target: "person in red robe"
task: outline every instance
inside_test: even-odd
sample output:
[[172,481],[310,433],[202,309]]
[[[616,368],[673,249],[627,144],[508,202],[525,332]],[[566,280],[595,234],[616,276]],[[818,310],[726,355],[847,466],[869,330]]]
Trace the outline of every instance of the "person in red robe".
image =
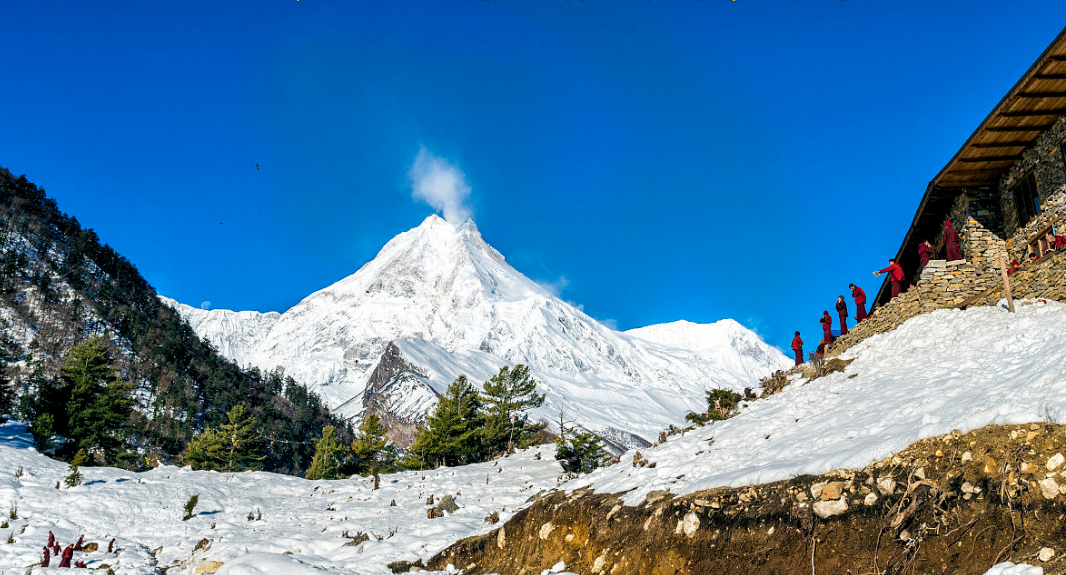
[[822,324],[824,341],[831,343],[834,338],[831,332],[832,320],[827,310],[823,310],[823,315],[820,319],[821,324]]
[[43,552],[43,556],[42,560],[40,564],[41,567],[49,567],[51,555],[49,547],[45,547]]
[[953,228],[950,220],[945,221],[944,240],[947,261],[954,261],[963,259],[959,246],[959,239],[957,231]]
[[84,535],[81,535],[77,541],[74,546],[74,550],[77,551],[81,551],[83,547],[83,543]]
[[87,566],[83,561],[79,561],[76,565],[76,568],[83,568],[81,569],[87,568]]
[[824,358],[826,343],[825,339],[821,340],[819,345],[816,349],[815,355],[819,358]]
[[841,336],[846,335],[848,331],[847,324],[847,320],[848,312],[846,303],[843,295],[840,295],[835,306],[837,311],[840,323],[840,332]]
[[874,276],[878,278],[881,273],[890,273],[891,298],[897,297],[900,293],[901,284],[904,278],[903,271],[894,258],[890,258],[889,261],[889,266],[883,269],[873,272]]
[[803,354],[802,350],[803,342],[800,336],[800,332],[796,331],[794,337],[792,341],[791,347],[794,352],[795,356],[795,365],[798,366],[803,363]]
[[74,551],[74,545],[70,545],[64,549],[62,555],[61,560],[58,567],[63,568],[71,568],[71,563]]
[[109,543],[107,551],[108,553],[112,553],[114,548],[115,538],[112,538]]
[[863,290],[854,284],[849,284],[856,308],[856,321],[859,323],[868,317],[865,308],[866,296]]
[[54,556],[58,556],[61,552],[61,548],[58,542],[55,542],[53,548],[53,554]]
[[48,542],[46,546],[47,547],[52,547],[55,542],[55,538],[53,532],[49,530],[48,535]]
[[919,266],[919,274],[928,264],[933,250],[929,240],[925,240],[918,246]]
[[1055,249],[1058,250],[1066,247],[1066,236],[1060,235],[1054,235],[1055,243]]

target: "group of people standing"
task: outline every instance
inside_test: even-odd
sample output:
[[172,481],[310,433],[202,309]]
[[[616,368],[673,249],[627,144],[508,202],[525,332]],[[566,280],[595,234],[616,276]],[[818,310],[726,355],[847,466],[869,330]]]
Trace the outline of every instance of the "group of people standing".
[[[835,338],[832,332],[833,319],[826,309],[819,321],[823,330],[823,336],[816,351],[818,357],[824,356],[825,346],[831,343]],[[866,294],[862,289],[854,284],[849,284],[856,309],[856,323],[861,322],[867,318],[866,307]],[[840,295],[835,305],[839,320],[841,336],[847,334],[847,320],[849,313],[845,297]],[[800,365],[804,362],[803,357],[803,343],[799,331],[796,331],[791,346],[795,354],[795,365]]]
[[[947,262],[963,259],[959,245],[959,234],[952,226],[951,220],[944,222],[944,242]],[[902,267],[891,257],[888,267],[872,272],[876,277],[888,272],[892,299],[901,293],[904,274]],[[824,357],[825,346],[833,342],[835,338],[832,332],[833,319],[826,309],[819,320],[823,331],[823,336],[816,351],[816,357]],[[866,296],[863,290],[854,284],[849,284],[856,308],[856,323],[867,319],[866,306]],[[847,323],[848,311],[845,297],[840,295],[835,306],[839,319],[841,337],[848,332]],[[929,240],[925,240],[918,246],[919,274],[929,262],[934,250]],[[791,346],[795,354],[795,365],[801,365],[803,361],[802,341],[799,331],[796,331]]]

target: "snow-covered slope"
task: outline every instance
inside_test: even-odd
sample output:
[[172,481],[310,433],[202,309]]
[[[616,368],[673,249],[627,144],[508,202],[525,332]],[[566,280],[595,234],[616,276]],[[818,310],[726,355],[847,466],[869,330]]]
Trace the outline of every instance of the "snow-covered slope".
[[591,485],[599,492],[626,492],[625,501],[635,505],[650,491],[665,489],[680,495],[721,486],[740,486],[782,480],[805,474],[820,474],[843,468],[859,468],[894,453],[921,439],[996,424],[1040,422],[1066,423],[1066,304],[1042,301],[1023,302],[1015,315],[1000,307],[937,311],[912,318],[894,331],[869,338],[840,357],[854,360],[845,370],[811,381],[797,380],[776,395],[752,402],[733,418],[686,433],[641,453],[655,466],[635,467],[629,464],[633,454],[624,454],[620,463],[567,484],[568,490]]
[[[567,419],[630,446],[655,438],[661,429],[681,421],[686,411],[703,409],[704,391],[716,387],[756,387],[758,378],[789,365],[785,356],[733,321],[706,326],[654,326],[632,334],[613,331],[557,297],[507,264],[502,255],[486,243],[471,220],[457,226],[431,215],[419,226],[390,240],[373,260],[349,277],[311,295],[283,314],[202,310],[170,301],[202,336],[215,343],[222,353],[244,365],[270,370],[277,367],[316,390],[328,404],[345,416],[359,416],[369,404],[394,406],[393,420],[417,422],[459,373],[482,381],[505,365],[527,364],[549,398],[536,416],[554,421],[562,408]],[[398,353],[387,370],[381,367],[382,356],[390,342],[396,342]],[[376,377],[375,393],[405,394],[372,400],[367,385]],[[683,339],[663,335],[684,331]]]
[[[23,423],[11,422],[0,425],[0,499],[6,528],[0,530],[1,542],[12,536],[14,543],[0,545],[0,574],[22,574],[39,560],[50,530],[64,548],[80,536],[101,546],[95,553],[75,553],[75,561],[85,561],[91,570],[107,564],[119,575],[155,575],[163,567],[171,575],[201,573],[214,562],[223,563],[218,574],[327,574],[389,575],[388,562],[427,558],[459,539],[489,531],[496,526],[484,521],[494,511],[505,522],[540,490],[554,488],[562,471],[550,446],[529,449],[498,461],[456,468],[409,472],[382,476],[381,489],[374,491],[372,477],[323,482],[263,472],[220,473],[165,466],[141,474],[113,468],[82,468],[83,485],[69,489],[54,488],[68,473],[67,465],[36,453]],[[432,495],[436,500],[451,494],[461,509],[436,519],[427,519],[427,500]],[[191,519],[182,521],[183,507],[192,495],[200,496]],[[351,539],[362,532],[370,537],[365,543],[350,545]],[[105,553],[109,539],[116,538],[116,553]],[[17,519],[9,519],[9,508],[16,508]],[[54,557],[50,567],[57,567],[60,557]],[[196,547],[205,538],[206,549]]]

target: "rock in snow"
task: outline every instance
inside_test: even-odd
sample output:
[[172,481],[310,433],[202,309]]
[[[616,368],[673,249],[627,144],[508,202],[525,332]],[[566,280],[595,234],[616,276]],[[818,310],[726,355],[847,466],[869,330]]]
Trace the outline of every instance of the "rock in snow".
[[738,390],[756,385],[759,378],[791,365],[787,358],[732,319],[706,325],[678,322],[619,332],[610,329],[515,270],[481,236],[472,220],[458,226],[432,215],[419,226],[390,240],[373,260],[352,275],[313,294],[282,314],[198,309],[163,298],[188,320],[197,334],[213,342],[222,354],[243,366],[269,371],[277,367],[313,389],[340,415],[358,418],[369,406],[393,427],[418,423],[451,381],[463,373],[476,382],[487,380],[504,365],[527,364],[547,395],[546,404],[533,415],[549,422],[557,420],[560,410],[582,427],[597,432],[618,445],[637,446],[656,439],[661,429],[681,423],[686,412],[705,410],[705,390],[723,386]]

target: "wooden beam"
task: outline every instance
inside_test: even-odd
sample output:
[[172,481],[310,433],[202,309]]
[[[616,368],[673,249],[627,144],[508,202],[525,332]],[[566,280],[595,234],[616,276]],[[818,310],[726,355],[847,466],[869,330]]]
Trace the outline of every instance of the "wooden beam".
[[1048,60],[1054,62],[1066,62],[1066,55],[1052,55],[1048,57]]
[[1023,98],[1053,98],[1066,97],[1066,92],[1052,91],[1034,91],[1032,92],[1023,92],[1016,94],[1016,97]]
[[1044,73],[1042,74],[1036,74],[1034,77],[1035,80],[1062,80],[1066,79],[1066,73]]
[[1011,126],[989,127],[984,128],[985,131],[992,132],[1040,132],[1049,129],[1055,125],[1053,124],[1043,124],[1035,126],[1030,126],[1026,127],[1022,126]]
[[968,182],[948,182],[944,183],[942,182],[937,184],[938,187],[947,188],[958,188],[981,187],[995,187],[998,182],[986,181],[972,181]]
[[959,170],[953,169],[943,175],[948,176],[958,174],[971,174],[994,173],[1001,173],[1007,170],[1009,168],[988,168],[984,169],[975,169]]
[[1002,142],[980,143],[975,143],[971,144],[971,147],[976,148],[1000,148],[1029,147],[1036,141],[1034,140],[1011,140],[1013,141]]
[[1062,108],[1055,108],[1057,109],[1037,110],[1031,110],[1011,111],[1001,112],[999,115],[1003,117],[1030,117],[1053,116],[1058,116],[1066,114],[1066,109]]
[[981,157],[959,158],[959,162],[973,163],[990,162],[1015,161],[1022,158],[1022,154],[1015,154],[1017,155],[999,156],[989,156]]

